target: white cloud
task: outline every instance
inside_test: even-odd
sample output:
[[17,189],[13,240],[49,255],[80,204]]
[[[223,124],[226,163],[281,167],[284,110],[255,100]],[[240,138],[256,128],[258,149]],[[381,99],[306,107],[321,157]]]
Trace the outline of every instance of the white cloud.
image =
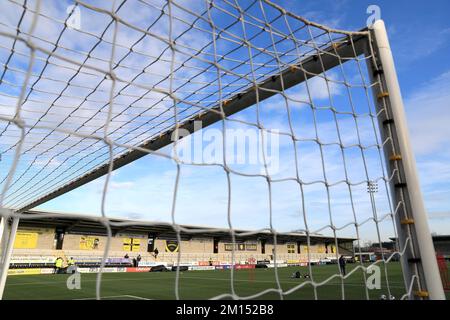
[[424,85],[413,93],[405,98],[405,106],[408,118],[414,150],[419,155],[430,154],[437,151],[440,153],[448,149],[450,142],[450,128],[449,124],[450,114],[450,71],[447,71],[433,80],[422,84]]
[[447,211],[450,206],[450,157],[450,128],[449,124],[450,118],[450,71],[446,71],[427,83],[410,95],[406,96],[405,107],[408,120],[408,124],[411,134],[412,146],[417,158],[417,165],[425,202],[430,220],[430,228],[434,231],[440,233],[447,233],[450,228],[450,216]]
[[446,219],[446,220],[450,219],[450,211],[436,211],[434,212],[430,212],[428,215],[430,220],[439,220]]
[[[410,66],[415,61],[426,58],[447,45],[450,38],[450,28],[437,28],[431,25],[425,24],[413,24],[391,25],[388,30],[390,35],[393,48],[400,63],[400,66],[406,65]],[[414,51],[410,49],[414,47]]]

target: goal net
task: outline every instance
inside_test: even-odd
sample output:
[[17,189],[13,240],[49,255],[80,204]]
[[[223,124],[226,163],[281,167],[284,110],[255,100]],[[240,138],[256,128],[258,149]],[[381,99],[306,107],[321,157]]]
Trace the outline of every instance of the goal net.
[[[183,240],[209,232],[227,237],[229,251],[220,258],[231,267],[219,287],[224,291],[212,293],[209,298],[247,299],[268,297],[285,298],[379,299],[380,295],[399,298],[427,297],[427,287],[420,262],[410,262],[420,256],[401,159],[405,158],[392,115],[389,86],[371,29],[354,32],[331,29],[297,15],[268,0],[225,0],[185,1],[177,0],[103,1],[31,1],[11,0],[2,2],[0,29],[0,212],[2,219],[2,277],[8,272],[15,223],[65,216],[48,209],[64,211],[80,211],[66,216],[77,221],[91,221],[103,225],[107,240],[101,251],[101,263],[96,284],[96,298],[102,298],[102,283],[116,227],[169,225],[181,248],[159,254],[176,267],[188,262],[198,263]],[[237,267],[244,259],[252,266],[265,259],[271,267],[261,280],[258,269],[249,277],[242,277]],[[174,269],[173,298],[190,298],[180,267]],[[296,282],[286,275],[295,265],[309,276]],[[257,252],[242,253],[238,244],[254,239]],[[209,251],[200,259],[218,259],[215,252]],[[338,261],[342,255],[347,261],[345,274]],[[264,254],[259,238],[266,233]],[[99,192],[94,204],[91,190]],[[395,246],[387,248],[385,243],[395,241]]]

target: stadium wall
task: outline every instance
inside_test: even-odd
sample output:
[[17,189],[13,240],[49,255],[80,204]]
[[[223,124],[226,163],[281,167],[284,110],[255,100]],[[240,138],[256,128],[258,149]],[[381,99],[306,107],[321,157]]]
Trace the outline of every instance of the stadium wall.
[[193,238],[190,240],[186,241],[182,241],[180,247],[180,251],[182,252],[203,253],[201,252],[209,253],[207,252],[212,253],[214,248],[213,247],[213,239],[209,238]]
[[14,244],[14,249],[53,249],[54,244],[55,230],[54,228],[40,228],[24,227],[20,227],[17,232]]
[[176,239],[172,239],[156,238],[154,248],[158,249],[159,253],[177,253],[179,249],[181,252],[188,253],[213,253],[214,247],[214,242],[213,238],[194,238],[187,240],[182,240],[178,247]]
[[[83,234],[65,234],[63,245],[63,250],[74,250],[97,251],[101,252],[106,248],[107,236]],[[122,234],[111,237],[110,250],[113,251],[121,251],[126,252],[143,253],[147,252],[147,246],[148,236],[141,234]]]
[[[55,250],[55,229],[35,228],[21,228],[18,232],[14,247],[14,253],[18,253],[17,249],[35,249],[37,253],[40,250]],[[182,240],[180,244],[174,239],[156,238],[154,242],[154,248],[158,248],[159,253],[176,254],[179,250],[183,253],[197,253],[214,254],[214,238],[194,238],[187,240]],[[85,234],[75,234],[69,233],[64,235],[62,250],[77,251],[82,251],[101,252],[105,249],[107,237],[103,235]],[[147,250],[148,236],[143,234],[121,234],[111,237],[110,252],[121,252],[131,254],[146,254]],[[276,246],[272,243],[264,242],[264,254],[262,249],[263,245],[261,241],[255,239],[242,242],[235,243],[235,252],[242,254],[261,254],[272,255]],[[306,243],[288,242],[279,241],[277,245],[277,253],[281,255],[292,254],[308,254],[308,248]],[[331,254],[335,253],[335,245],[322,243],[311,244],[309,248],[309,253],[318,253]],[[231,241],[222,241],[218,243],[218,254],[229,254],[233,251]],[[340,247],[339,251],[344,254],[351,254],[353,248],[351,244],[346,252],[344,247]],[[298,252],[298,246],[300,246],[300,252]]]
[[450,235],[436,235],[434,236],[433,237],[433,241],[436,252],[436,253],[445,257],[445,259],[450,260]]
[[[153,248],[158,248],[159,253],[176,253],[180,248],[183,253],[231,253],[232,248],[230,235],[218,229],[216,233],[212,228],[200,234],[181,234],[181,241],[179,245],[173,229],[164,225],[157,225],[145,227],[125,227],[112,229],[112,236],[110,240],[110,250],[116,252],[133,252],[148,253],[149,235],[153,241]],[[46,221],[38,220],[21,220],[15,248],[51,250],[57,247],[66,250],[103,251],[106,245],[107,239],[104,226],[88,221],[66,218],[62,216],[55,218],[50,218]],[[235,251],[252,254],[271,254],[274,250],[273,238],[262,231],[244,239],[237,237]],[[305,235],[296,233],[279,234],[277,241],[277,253],[282,254],[298,253],[302,254],[309,253]],[[334,237],[324,237],[320,235],[312,235],[309,249],[310,253],[335,253]],[[352,239],[337,239],[342,243],[346,242],[350,244],[350,251],[352,251]]]

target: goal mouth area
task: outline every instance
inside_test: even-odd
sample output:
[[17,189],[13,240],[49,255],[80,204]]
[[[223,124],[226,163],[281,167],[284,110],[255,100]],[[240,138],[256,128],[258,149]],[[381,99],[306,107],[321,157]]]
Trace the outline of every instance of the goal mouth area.
[[[152,15],[145,25],[129,22],[126,15],[131,5],[126,2],[114,12],[79,1],[64,18],[54,16],[44,8],[22,7],[12,0],[8,5],[10,10],[27,13],[23,21],[17,16],[16,25],[5,23],[0,26],[0,38],[6,43],[2,48],[2,82],[0,86],[0,96],[9,101],[0,117],[0,139],[3,145],[1,153],[4,170],[0,187],[7,185],[3,206],[19,211],[28,210],[66,193],[108,173],[111,161],[113,171],[148,154],[170,157],[157,151],[174,142],[173,131],[195,132],[193,121],[201,119],[203,128],[220,121],[237,121],[230,116],[311,78],[324,77],[323,72],[367,53],[368,30],[349,32],[329,29],[289,13],[269,1],[265,1],[260,9],[254,2],[244,11],[227,3],[212,4],[210,8],[202,8],[200,15],[174,1],[171,13],[164,5],[160,15]],[[70,18],[79,8],[83,18],[98,17],[100,34],[92,31],[90,24],[70,27]],[[159,32],[158,26],[171,17],[173,28],[180,28],[171,34]],[[54,42],[42,36],[42,28],[53,25],[58,41]],[[36,18],[36,23],[31,32],[23,27]],[[188,39],[202,36],[202,42],[189,44]],[[156,49],[145,52],[142,48],[152,43]],[[244,20],[242,28],[236,29],[240,14]],[[144,9],[154,8],[155,4],[143,3]],[[205,28],[212,18],[215,24]]]

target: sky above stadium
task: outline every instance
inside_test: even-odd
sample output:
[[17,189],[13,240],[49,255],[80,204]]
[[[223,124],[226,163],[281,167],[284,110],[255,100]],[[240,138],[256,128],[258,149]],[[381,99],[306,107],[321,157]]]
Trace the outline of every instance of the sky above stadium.
[[[292,1],[275,1],[287,10],[328,27],[353,31],[364,28],[369,15],[367,9],[369,5],[379,5],[381,17],[386,23],[404,100],[413,147],[417,162],[423,195],[428,212],[431,231],[440,234],[450,234],[450,131],[448,124],[450,117],[450,62],[448,58],[450,51],[450,23],[446,14],[450,8],[448,1],[436,1],[431,5],[425,2],[388,1]],[[353,221],[352,211],[357,211],[359,222],[373,214],[365,184],[355,186],[351,201],[345,186],[338,185],[327,195],[326,189],[317,185],[306,185],[304,192],[306,199],[302,203],[298,185],[293,180],[272,184],[270,191],[264,178],[244,176],[264,172],[261,162],[240,164],[239,157],[229,166],[243,174],[230,174],[231,220],[234,228],[255,229],[273,227],[281,231],[305,229],[304,214],[306,209],[309,230],[330,234],[331,230],[325,227],[331,223],[341,226]],[[105,213],[109,216],[154,221],[172,222],[172,208],[178,167],[172,160],[156,156],[147,156],[114,172],[110,182],[106,199]],[[191,142],[202,141],[201,154],[197,160],[204,165],[197,166],[181,165],[174,216],[176,222],[182,224],[222,227],[228,227],[228,184],[226,172],[219,166],[206,165],[205,154],[220,162],[220,142],[214,153],[205,149],[215,137],[220,137],[222,126],[217,124],[186,139]],[[295,136],[313,138],[314,129],[308,109],[297,102],[312,99],[319,105],[329,105],[328,94],[332,93],[336,105],[344,105],[349,93],[336,81],[345,80],[341,71],[332,69],[327,75],[332,81],[328,84],[320,78],[311,81],[309,94],[305,87],[299,86],[285,91],[293,100],[288,101],[293,110],[291,119],[287,118],[283,99],[276,97],[240,113],[233,118],[240,122],[227,123],[229,131],[253,129],[248,123],[256,124],[258,111],[263,126],[284,132],[289,131],[291,122],[296,122]],[[365,181],[364,168],[368,163],[370,179],[378,179],[383,167],[373,149],[368,147],[365,159],[361,161],[357,150],[350,149],[346,154],[351,163],[344,165],[340,159],[340,149],[329,146],[324,153],[328,182],[342,182],[346,165],[350,181]],[[100,215],[104,179],[99,179],[38,207],[37,209],[96,215]],[[287,137],[276,136],[276,149],[269,149],[266,161],[270,162],[270,177],[281,180],[295,175],[294,148]],[[302,179],[306,181],[323,180],[320,150],[306,141],[296,151],[303,155],[300,166]],[[374,145],[377,140],[368,117],[362,117],[358,132],[360,140],[356,140],[352,119],[342,118],[340,122],[344,144]],[[321,141],[336,141],[335,121],[326,112],[317,114]],[[387,190],[379,180],[378,191],[374,196],[379,217],[391,211],[386,199]],[[370,103],[364,100],[364,92],[354,89],[353,100],[359,112],[363,113]],[[357,65],[349,66],[347,81],[357,86],[367,75],[358,76]],[[364,239],[377,240],[374,224],[367,223],[360,229]],[[381,238],[392,236],[392,224],[386,220],[381,223]],[[338,236],[355,236],[354,228],[350,226],[338,232]],[[91,23],[86,8],[81,8],[81,23]],[[190,39],[191,44],[202,45],[204,38]],[[60,3],[53,10],[64,10],[65,6]],[[51,165],[57,166],[62,159],[55,159]],[[162,66],[154,72],[165,72]],[[168,146],[163,151],[170,154],[171,150]],[[134,24],[143,22],[135,17]],[[244,148],[244,153],[250,152],[249,148]],[[206,74],[202,80],[210,80]],[[152,51],[152,47],[142,48]]]

